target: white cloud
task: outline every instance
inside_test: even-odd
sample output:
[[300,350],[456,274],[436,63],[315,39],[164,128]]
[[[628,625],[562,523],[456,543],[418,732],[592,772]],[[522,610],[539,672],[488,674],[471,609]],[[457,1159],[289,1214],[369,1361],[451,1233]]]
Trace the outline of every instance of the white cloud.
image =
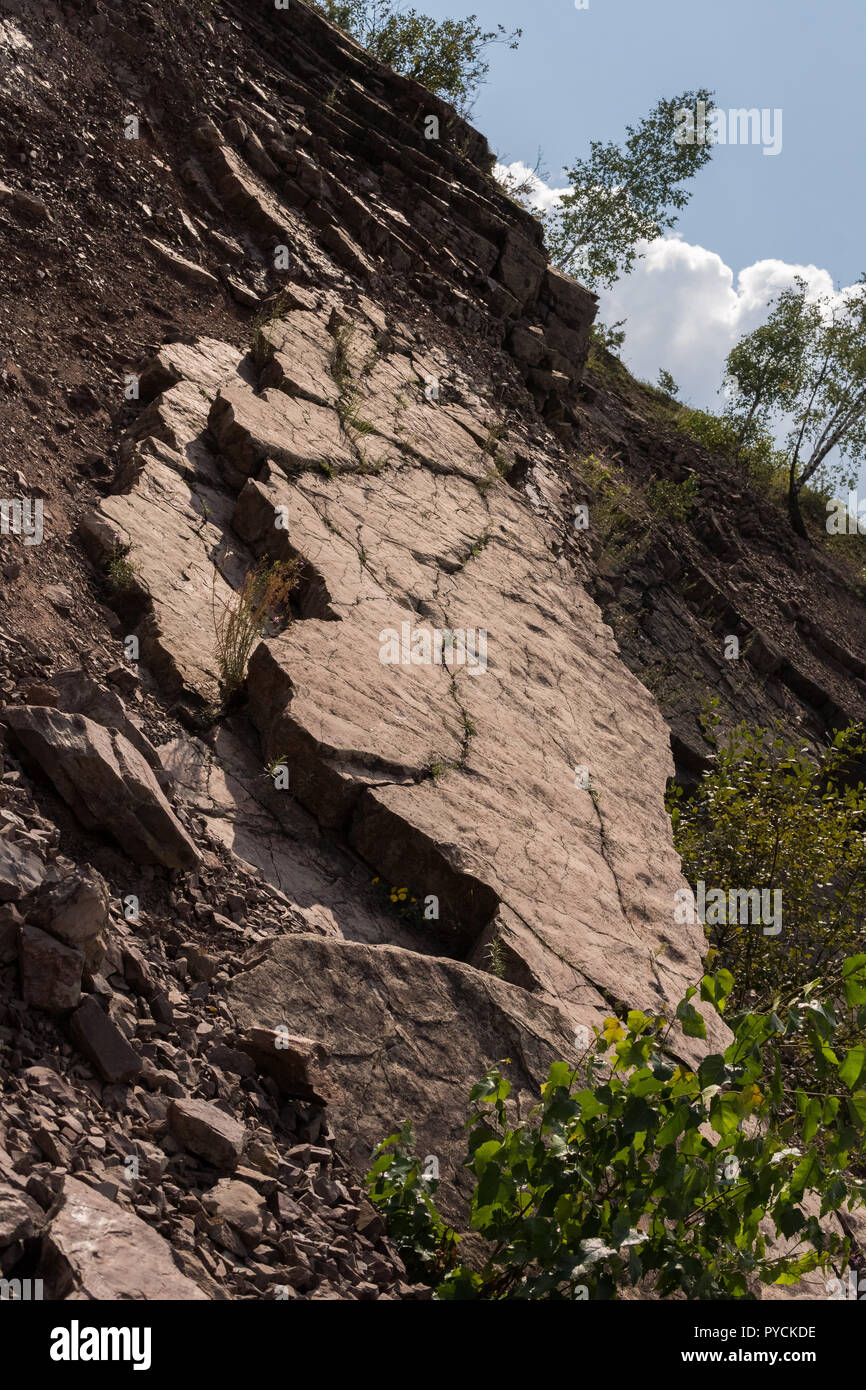
[[493,176],[510,188],[529,183],[528,202],[539,211],[547,211],[556,203],[563,194],[569,191],[567,186],[556,189],[550,187],[528,166],[518,161],[507,165],[496,163]]
[[681,398],[700,408],[717,409],[726,356],[738,340],[766,319],[769,303],[799,276],[810,286],[810,298],[834,292],[830,272],[813,265],[795,265],[769,257],[735,273],[718,254],[674,236],[658,239],[641,247],[644,255],[631,274],[600,295],[599,317],[608,324],[623,318],[627,320],[623,357],[633,374],[654,381],[661,366],[670,371],[680,386]]
[[[725,357],[738,340],[765,320],[769,303],[800,276],[810,285],[810,298],[834,293],[831,273],[814,265],[796,265],[768,257],[735,273],[716,253],[672,235],[641,245],[642,256],[630,274],[600,294],[599,320],[608,325],[625,318],[626,337],[621,356],[634,375],[654,382],[661,368],[667,369],[678,383],[681,399],[699,408],[717,410],[722,402],[719,392],[724,373]],[[551,208],[566,189],[551,188],[519,162],[496,168],[498,178],[508,175],[518,183],[529,176],[531,184],[530,204],[541,209]]]

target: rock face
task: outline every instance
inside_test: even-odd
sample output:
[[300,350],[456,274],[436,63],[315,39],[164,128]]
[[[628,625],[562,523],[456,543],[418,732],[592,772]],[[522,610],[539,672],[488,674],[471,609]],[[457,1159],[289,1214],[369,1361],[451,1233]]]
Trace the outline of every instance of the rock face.
[[171,868],[192,867],[199,859],[196,848],[170,808],[148,764],[122,734],[107,729],[80,715],[67,715],[51,708],[22,706],[5,709],[4,720],[20,744],[48,776],[86,828],[105,827],[135,862],[160,864]]
[[[539,224],[496,185],[487,141],[419,85],[382,67],[307,6],[229,6],[230,19],[193,0],[28,7],[9,1],[16,35],[10,178],[41,194],[0,186],[0,210],[12,253],[0,259],[4,322],[13,325],[29,269],[48,346],[40,361],[30,318],[22,319],[21,363],[0,361],[0,384],[20,489],[47,481],[32,430],[36,399],[63,382],[46,514],[46,545],[3,550],[0,670],[6,738],[0,764],[0,1272],[38,1268],[53,1299],[421,1298],[361,1190],[374,1145],[411,1119],[422,1152],[438,1158],[447,1212],[465,1209],[464,1124],[469,1089],[488,1064],[502,1061],[524,1114],[551,1064],[608,1015],[633,1006],[669,1013],[702,971],[703,931],[674,917],[683,881],[662,796],[673,765],[655,678],[660,652],[702,685],[724,681],[718,624],[748,640],[749,713],[805,701],[811,731],[841,722],[866,692],[866,667],[848,643],[791,607],[787,635],[752,609],[734,535],[754,498],[696,505],[687,546],[657,534],[625,575],[575,523],[591,451],[676,484],[689,477],[688,454],[639,409],[583,379],[595,298],[546,263]],[[263,560],[299,563],[290,612],[268,616],[254,642],[243,700],[222,708],[214,612],[236,604],[248,572]],[[140,78],[148,129],[135,147],[119,134],[118,115]],[[674,726],[678,752],[700,765],[693,710]],[[112,362],[137,395],[95,380],[95,365]],[[694,1063],[706,1048],[671,1029],[671,1050]],[[76,161],[75,177],[51,182],[58,147]],[[54,86],[65,116],[60,140],[43,93]],[[708,1013],[709,1049],[724,1047],[728,1030]],[[57,257],[52,221],[73,250]],[[622,600],[636,623],[620,637]],[[98,226],[80,210],[105,206]]]
[[432,959],[397,948],[368,946],[309,937],[287,937],[273,944],[264,963],[236,977],[230,992],[230,1005],[240,1028],[296,1027],[314,1030],[329,1055],[333,1092],[328,1111],[341,1146],[359,1170],[368,1168],[374,1146],[411,1119],[421,1152],[438,1156],[446,1201],[451,1184],[464,1185],[460,1165],[465,1153],[465,1113],[470,1089],[489,1064],[508,1058],[514,1096],[525,1112],[538,1098],[538,1085],[553,1060],[574,1058],[574,1039],[557,1010],[494,977],[463,964]]
[[[231,514],[223,497],[216,553],[302,560],[299,621],[255,649],[249,667],[250,710],[269,762],[285,761],[291,794],[326,830],[339,830],[369,868],[369,877],[401,889],[417,907],[411,937],[397,924],[383,940],[486,967],[496,957],[506,978],[560,1008],[573,1026],[602,1022],[613,1002],[671,1014],[700,969],[703,929],[675,923],[676,894],[685,888],[662,797],[672,765],[667,732],[648,694],[622,664],[609,629],[529,505],[503,478],[533,444],[521,429],[510,431],[478,394],[474,410],[430,398],[422,384],[437,360],[412,349],[408,327],[394,321],[387,350],[381,349],[373,305],[354,313],[326,294],[275,320],[257,357],[269,386],[259,396],[246,378],[220,387],[194,452],[205,477],[218,473],[240,493]],[[164,553],[151,564],[148,466],[122,501],[142,583],[151,595],[176,582]],[[163,659],[206,700],[211,684],[189,672],[186,632],[200,621],[194,590],[174,626],[161,631]],[[217,352],[209,341],[197,359],[191,347],[172,365],[205,391]],[[340,934],[383,941],[380,929],[351,927]],[[716,1015],[708,1015],[711,1046],[727,1037]],[[316,372],[323,373],[319,402],[339,395],[335,406],[310,401]],[[304,428],[311,411],[330,418],[328,430]],[[695,1059],[701,1048],[679,1036],[680,1055]],[[328,440],[341,439],[339,461]],[[187,780],[186,766],[166,763]]]

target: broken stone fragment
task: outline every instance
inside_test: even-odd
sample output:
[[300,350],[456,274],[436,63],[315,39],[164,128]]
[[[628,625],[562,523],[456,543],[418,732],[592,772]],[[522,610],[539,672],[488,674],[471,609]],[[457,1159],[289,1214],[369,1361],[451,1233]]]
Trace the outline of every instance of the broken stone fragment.
[[207,1212],[233,1229],[247,1248],[252,1249],[262,1240],[266,1200],[246,1182],[222,1178],[202,1199],[202,1204]]
[[200,859],[194,844],[173,813],[148,764],[124,736],[81,715],[70,715],[45,707],[19,706],[6,708],[2,716],[18,743],[40,766],[87,829],[106,829],[136,863],[155,863],[170,868],[192,868]]
[[[123,702],[118,695],[102,686],[81,669],[70,669],[54,674],[52,681],[58,696],[53,703],[64,713],[81,714],[99,724],[123,734],[128,740],[155,770],[162,770],[157,751],[128,716]],[[46,704],[50,702],[28,700],[30,704]]]
[[65,878],[57,882],[44,882],[26,909],[28,922],[46,931],[65,944],[79,949],[84,953],[87,970],[98,971],[105,953],[105,945],[102,933],[107,924],[110,898],[108,886],[100,874],[94,869],[87,867],[73,878]]
[[8,207],[13,211],[33,220],[47,222],[52,221],[52,215],[47,205],[40,199],[30,194],[12,188],[0,181],[0,206]]
[[198,1301],[208,1298],[201,1288],[177,1269],[169,1243],[141,1219],[75,1178],[65,1177],[60,1206],[46,1234],[42,1274],[52,1299]]
[[202,950],[195,942],[184,942],[179,949],[179,954],[186,957],[190,973],[194,980],[208,982],[212,981],[220,967],[219,959]]
[[169,1106],[168,1117],[173,1133],[180,1143],[192,1153],[225,1171],[233,1171],[240,1160],[246,1140],[245,1127],[214,1105],[201,1100],[187,1099],[174,1099]]
[[203,267],[183,257],[159,241],[149,238],[144,238],[145,244],[151,247],[178,278],[196,287],[212,289],[219,289],[219,282],[217,277]]
[[10,840],[6,836],[0,835],[0,903],[17,901],[38,887],[44,875],[44,866],[37,857]]
[[26,1193],[8,1183],[0,1181],[0,1249],[4,1249],[18,1241],[32,1238],[41,1229],[44,1219],[42,1209]]
[[331,1098],[331,1089],[327,1074],[328,1057],[325,1048],[311,1038],[291,1035],[273,1028],[253,1027],[245,1032],[238,1044],[275,1082],[285,1095],[323,1105]]
[[22,996],[27,1003],[51,1013],[63,1013],[78,1006],[81,995],[81,982],[85,959],[82,951],[65,945],[38,928],[26,924],[19,931],[19,961]]
[[129,1082],[141,1072],[143,1064],[142,1059],[113,1022],[104,1012],[92,996],[87,996],[70,1019],[70,1030],[79,1050],[92,1062],[107,1083]]

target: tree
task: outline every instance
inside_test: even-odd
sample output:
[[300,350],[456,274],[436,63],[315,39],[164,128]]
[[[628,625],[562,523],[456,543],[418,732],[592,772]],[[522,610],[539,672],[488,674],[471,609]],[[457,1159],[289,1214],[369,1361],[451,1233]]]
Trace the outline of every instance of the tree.
[[611,142],[591,141],[589,155],[566,170],[570,188],[550,212],[542,215],[553,263],[592,288],[611,285],[624,273],[628,273],[643,253],[638,250],[639,243],[656,238],[676,224],[676,214],[686,206],[692,194],[682,186],[711,158],[711,137],[691,142],[680,139],[681,113],[711,99],[711,93],[703,89],[661,101],[636,127],[627,126],[627,137],[622,148]]
[[679,393],[679,388],[671,373],[665,369],[660,369],[658,376],[658,389],[672,399],[676,399]]
[[729,353],[726,363],[729,398],[725,414],[734,426],[734,456],[738,457],[742,449],[748,447],[760,433],[768,428],[771,415],[778,404],[792,401],[801,369],[807,317],[813,312],[806,299],[808,288],[802,277],[796,277],[794,286],[779,294],[767,322],[742,339]]
[[452,103],[464,118],[470,113],[479,88],[486,78],[490,66],[483,55],[492,44],[503,42],[516,49],[523,30],[517,29],[509,34],[501,24],[485,32],[474,13],[463,19],[446,19],[440,22],[412,8],[405,9],[399,0],[316,0],[317,6],[329,19],[354,37],[377,58],[399,72],[416,80],[433,93]]
[[[736,391],[728,410],[738,423],[740,445],[748,443],[750,433],[758,426],[766,427],[771,418],[787,418],[788,511],[792,526],[802,538],[809,539],[799,503],[802,490],[816,475],[827,483],[842,476],[846,460],[854,465],[866,456],[866,273],[847,292],[808,299],[808,285],[798,277],[794,287],[779,295],[765,324],[744,337],[727,357],[727,374]],[[834,467],[828,461],[835,450],[839,457]]]

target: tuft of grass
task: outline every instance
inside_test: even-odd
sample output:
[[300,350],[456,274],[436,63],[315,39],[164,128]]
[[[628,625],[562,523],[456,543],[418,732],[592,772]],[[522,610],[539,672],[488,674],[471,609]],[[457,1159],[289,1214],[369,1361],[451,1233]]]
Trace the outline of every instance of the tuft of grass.
[[284,753],[273,758],[265,765],[264,774],[269,780],[273,780],[277,770],[282,765],[287,765],[288,761],[288,754]]
[[129,557],[132,545],[118,541],[110,553],[105,565],[105,571],[108,584],[114,594],[118,596],[128,596],[138,588],[139,574],[138,566]]
[[286,290],[280,290],[271,301],[264,303],[250,321],[250,328],[252,344],[254,350],[258,348],[261,329],[271,322],[286,316],[291,310],[293,302],[290,292]]
[[223,699],[228,701],[235,697],[245,682],[249,658],[254,644],[263,634],[268,620],[284,621],[287,617],[289,596],[298,582],[301,564],[298,560],[271,562],[263,561],[246,575],[242,586],[227,602],[220,600],[221,608],[217,606],[215,569],[212,596],[212,606],[217,660]]
[[493,937],[488,947],[487,956],[489,973],[500,979],[505,979],[506,971],[506,963],[503,944],[500,936]]
[[329,365],[332,376],[341,393],[347,392],[351,386],[352,374],[349,352],[355,329],[353,325],[342,325],[334,333],[334,346],[332,350]]

